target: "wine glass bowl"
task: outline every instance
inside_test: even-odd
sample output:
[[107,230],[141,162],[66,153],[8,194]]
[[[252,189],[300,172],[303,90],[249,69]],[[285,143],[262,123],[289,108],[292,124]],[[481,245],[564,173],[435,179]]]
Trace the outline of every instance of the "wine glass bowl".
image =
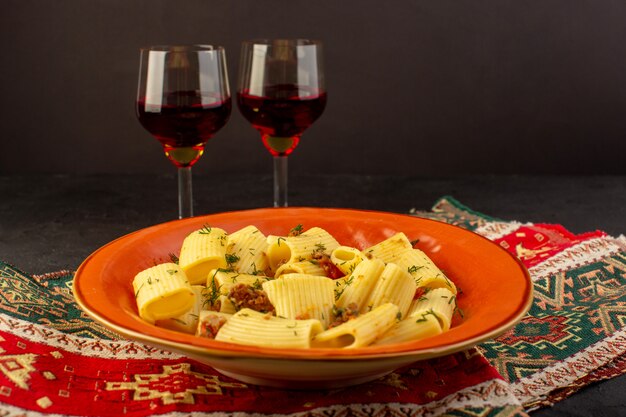
[[175,166],[180,167],[193,166],[204,152],[204,148],[208,140],[225,125],[229,117],[231,109],[231,103],[230,98],[220,101],[216,97],[211,104],[211,97],[205,94],[203,97],[192,91],[173,92],[166,96],[158,111],[147,111],[145,98],[138,100],[137,112],[140,123],[162,144],[165,154]]
[[167,157],[177,167],[179,190],[179,218],[193,216],[193,206],[191,184],[191,168],[204,153],[205,145],[227,122],[231,113],[231,101],[224,48],[210,45],[185,45],[183,46],[155,46],[141,49],[138,92],[136,106],[137,116],[142,126],[160,142]]
[[264,145],[273,156],[286,156],[292,153],[299,142],[301,134],[323,113],[326,102],[326,92],[317,92],[290,84],[282,84],[265,89],[263,97],[251,95],[248,91],[242,91],[238,93],[238,102],[241,113],[261,134]]
[[291,154],[299,143],[301,135],[323,114],[326,103],[326,92],[324,82],[321,42],[303,39],[274,39],[272,40],[256,40],[243,42],[241,54],[237,100],[241,114],[259,131],[264,145],[274,158],[274,206],[287,206],[287,156]]

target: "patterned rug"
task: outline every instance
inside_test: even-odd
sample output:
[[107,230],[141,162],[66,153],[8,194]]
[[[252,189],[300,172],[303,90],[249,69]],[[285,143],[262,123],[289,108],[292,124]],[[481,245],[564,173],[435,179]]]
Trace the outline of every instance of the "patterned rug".
[[589,383],[619,375],[626,371],[626,238],[612,238],[601,232],[574,235],[558,225],[530,224],[499,220],[473,211],[447,196],[439,200],[430,212],[412,212],[417,216],[432,218],[461,226],[487,237],[519,257],[529,269],[535,286],[535,301],[528,315],[514,328],[497,339],[465,352],[413,364],[375,381],[355,387],[325,391],[288,391],[243,384],[220,374],[209,367],[177,354],[122,339],[90,320],[75,304],[71,292],[71,270],[31,276],[4,262],[0,263],[0,416],[137,416],[162,415],[170,417],[195,416],[354,416],[527,416],[526,412],[560,401]]

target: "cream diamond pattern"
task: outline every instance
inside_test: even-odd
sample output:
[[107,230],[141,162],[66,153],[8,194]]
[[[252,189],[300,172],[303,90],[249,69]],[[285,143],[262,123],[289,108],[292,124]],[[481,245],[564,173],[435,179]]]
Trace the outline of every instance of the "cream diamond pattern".
[[22,355],[4,355],[0,356],[0,370],[3,374],[20,388],[28,390],[28,381],[30,378],[30,373],[37,370],[31,365],[35,362],[37,355],[33,354],[24,354]]
[[134,390],[133,400],[146,400],[161,399],[164,405],[176,403],[194,404],[194,394],[205,395],[222,395],[222,387],[235,388],[246,388],[246,384],[223,382],[216,376],[199,373],[192,371],[189,362],[173,365],[164,365],[162,374],[135,374],[133,382],[107,382],[106,390]]

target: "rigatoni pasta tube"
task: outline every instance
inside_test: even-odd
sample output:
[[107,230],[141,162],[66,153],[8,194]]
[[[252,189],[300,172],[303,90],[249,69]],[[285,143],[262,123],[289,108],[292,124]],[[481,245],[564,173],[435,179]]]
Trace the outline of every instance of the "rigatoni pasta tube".
[[297,320],[272,316],[249,309],[242,309],[228,320],[221,328],[214,339],[219,341],[273,348],[309,348],[313,337],[323,330],[320,322],[314,319],[304,320]]
[[273,278],[277,278],[284,274],[295,273],[320,276],[326,276],[326,273],[323,267],[315,260],[311,259],[311,260],[302,261],[293,263],[286,263],[282,265],[277,269]]
[[140,317],[148,322],[153,323],[158,320],[177,317],[191,309],[195,301],[195,294],[184,272],[176,263],[164,263],[139,272],[133,279],[133,286]]
[[312,342],[312,347],[345,348],[354,348],[366,346],[370,344],[375,340],[380,337],[394,325],[398,319],[399,311],[397,306],[391,303],[387,303],[380,306],[367,313],[324,331],[316,335]]
[[227,253],[226,258],[231,260],[229,266],[238,272],[252,274],[264,273],[268,267],[266,251],[268,246],[266,237],[257,227],[250,225],[236,231],[228,236]]
[[397,305],[401,313],[401,317],[405,317],[416,291],[416,286],[415,282],[408,272],[402,269],[397,265],[393,263],[388,263],[385,267],[375,285],[365,305],[361,306],[360,311],[363,312],[389,302]]
[[365,258],[361,251],[355,248],[346,246],[339,246],[332,251],[330,258],[331,261],[343,274],[348,275],[353,272],[357,265]]
[[227,270],[218,269],[210,271],[207,283],[207,290],[211,306],[210,309],[228,313],[232,313],[244,307],[248,307],[265,313],[273,311],[273,307],[266,302],[267,297],[262,290],[262,284],[268,280],[268,277],[239,273]]
[[434,336],[442,333],[442,329],[438,320],[435,315],[424,313],[424,314],[407,318],[398,322],[380,338],[373,343],[373,345],[381,345],[406,342],[409,341],[418,340]]
[[235,314],[237,310],[236,306],[234,304],[230,298],[226,295],[219,295],[216,300],[213,304],[212,310],[227,314]]
[[412,245],[405,234],[400,232],[364,250],[363,253],[368,259],[377,258],[382,260],[386,263],[395,262],[399,255],[412,249]]
[[191,288],[195,295],[195,301],[189,310],[182,314],[176,317],[158,320],[155,323],[156,326],[191,334],[195,333],[197,328],[200,312],[203,308],[204,302],[203,292],[206,287],[199,285],[193,285]]
[[225,258],[227,246],[227,233],[222,229],[206,226],[201,229],[194,231],[185,238],[182,245],[179,260],[179,264],[186,274],[189,280],[192,285],[205,283],[209,272],[214,269],[227,267],[227,263]]
[[272,271],[276,271],[281,264],[285,263],[292,263],[311,259],[321,255],[330,255],[335,248],[340,246],[333,236],[323,229],[318,227],[314,227],[298,235],[284,237],[268,236],[268,246],[267,253],[269,265]]
[[398,265],[410,273],[413,277],[418,287],[433,288],[447,288],[455,294],[457,293],[457,288],[423,251],[416,249],[412,249],[401,254],[396,261]]
[[357,311],[365,311],[370,294],[385,267],[383,261],[379,259],[365,259],[356,266],[354,271],[348,276],[342,279],[336,281],[337,289],[336,295],[337,299],[336,303],[338,307],[343,308],[355,303]]
[[217,290],[221,294],[228,295],[232,288],[239,284],[243,284],[257,289],[261,289],[264,282],[268,281],[268,277],[235,272],[235,271],[221,269],[217,269],[209,272],[207,280],[207,288],[212,288]]
[[332,321],[332,311],[334,303],[334,281],[326,277],[292,273],[263,283],[263,289],[275,309],[277,316],[292,319],[318,319],[325,328]]
[[439,321],[443,330],[445,331],[449,330],[456,306],[456,295],[446,288],[439,288],[430,290],[418,299],[413,302],[408,313],[409,316],[418,316],[429,310]]

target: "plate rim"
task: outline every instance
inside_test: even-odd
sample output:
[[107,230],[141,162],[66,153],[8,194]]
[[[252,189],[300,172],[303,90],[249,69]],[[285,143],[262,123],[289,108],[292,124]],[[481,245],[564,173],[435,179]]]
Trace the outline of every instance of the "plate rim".
[[[72,292],[75,300],[82,310],[97,322],[106,328],[133,341],[138,341],[163,349],[176,351],[185,354],[194,354],[216,358],[239,358],[280,360],[291,361],[296,360],[319,361],[371,360],[407,356],[419,360],[440,356],[464,350],[501,335],[516,325],[532,307],[534,288],[530,273],[520,259],[482,235],[456,225],[433,219],[416,216],[412,214],[390,212],[378,210],[328,207],[296,206],[283,208],[270,207],[235,210],[205,214],[183,219],[176,219],[144,227],[125,234],[99,247],[83,260],[75,272],[72,284]],[[304,210],[348,213],[353,212],[395,217],[400,216],[414,221],[435,223],[444,227],[454,228],[487,242],[515,263],[524,277],[527,288],[523,304],[508,319],[489,331],[471,338],[428,348],[410,348],[416,341],[387,345],[397,348],[387,351],[380,345],[377,352],[368,352],[372,347],[366,347],[353,349],[325,348],[287,349],[243,345],[206,339],[202,345],[180,342],[142,333],[114,322],[93,309],[81,295],[78,287],[81,274],[99,253],[120,241],[142,233],[171,225],[214,216],[242,215],[248,213],[271,211],[301,211]],[[181,332],[170,331],[176,334]]]

